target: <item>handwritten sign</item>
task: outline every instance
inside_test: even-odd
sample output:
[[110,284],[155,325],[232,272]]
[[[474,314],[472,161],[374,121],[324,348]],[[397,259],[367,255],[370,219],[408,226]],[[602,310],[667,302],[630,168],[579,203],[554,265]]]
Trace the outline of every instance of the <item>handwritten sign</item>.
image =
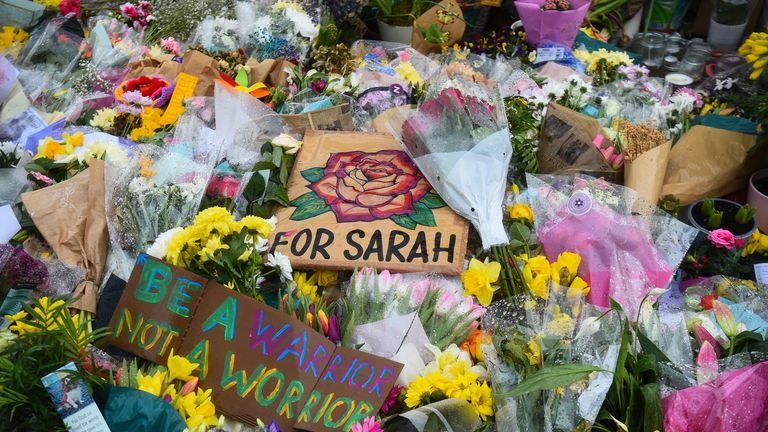
[[395,271],[432,271],[458,275],[462,266],[467,243],[468,223],[448,207],[391,135],[379,133],[308,131],[288,183],[288,194],[293,206],[277,210],[277,228],[270,242],[272,249],[287,255],[295,268],[353,269],[364,264]]
[[193,96],[195,88],[198,82],[198,77],[188,74],[182,72],[178,75],[173,93],[166,109],[161,119],[162,124],[166,125],[175,123],[178,118],[180,117],[184,110],[182,102],[187,99]]
[[245,423],[256,424],[257,419],[267,422],[275,420],[282,430],[347,431],[355,423],[377,412],[397,379],[402,365],[380,357],[335,345],[305,324],[249,297],[164,262],[142,254],[138,260],[112,319],[113,345],[161,364],[172,349],[199,365],[201,386],[212,389],[212,400],[221,413]]

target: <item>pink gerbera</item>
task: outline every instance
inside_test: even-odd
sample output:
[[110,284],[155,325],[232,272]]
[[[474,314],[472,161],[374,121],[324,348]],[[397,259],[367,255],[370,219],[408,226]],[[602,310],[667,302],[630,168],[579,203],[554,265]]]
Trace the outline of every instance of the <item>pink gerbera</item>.
[[383,429],[381,427],[381,422],[374,417],[370,416],[365,418],[362,422],[359,422],[353,425],[350,432],[383,432]]

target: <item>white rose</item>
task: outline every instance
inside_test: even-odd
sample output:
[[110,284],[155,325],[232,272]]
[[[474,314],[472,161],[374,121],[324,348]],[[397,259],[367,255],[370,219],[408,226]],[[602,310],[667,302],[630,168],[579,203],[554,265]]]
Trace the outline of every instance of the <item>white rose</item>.
[[300,141],[287,134],[280,134],[272,140],[272,144],[276,146],[280,147],[284,149],[286,154],[296,154],[302,145],[302,141]]

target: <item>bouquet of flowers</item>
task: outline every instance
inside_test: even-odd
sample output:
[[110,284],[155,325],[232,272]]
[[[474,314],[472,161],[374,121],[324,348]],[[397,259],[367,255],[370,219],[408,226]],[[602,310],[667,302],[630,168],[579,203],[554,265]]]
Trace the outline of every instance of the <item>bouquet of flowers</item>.
[[23,147],[10,140],[5,142],[0,142],[0,203],[7,202],[14,202],[25,185],[26,181],[25,171],[18,165],[24,155],[24,151]]
[[[183,228],[173,228],[161,234],[147,252],[151,255],[215,280],[220,283],[252,297],[263,300],[260,291],[260,286],[267,274],[261,270],[264,265],[261,254],[267,250],[267,239],[274,230],[275,219],[267,220],[254,216],[247,216],[236,222],[231,213],[222,207],[212,207],[202,211],[196,215],[192,224]],[[284,280],[292,280],[290,264],[282,256],[270,255],[268,265],[276,269]]]
[[126,254],[125,261],[132,261],[154,241],[161,234],[171,229],[185,225],[192,221],[202,198],[210,176],[211,168],[206,159],[197,161],[184,152],[194,151],[183,144],[164,149],[153,145],[142,145],[135,148],[133,158],[122,168],[114,168],[109,171],[105,181],[107,185],[106,212],[110,237],[115,245]]
[[480,233],[484,249],[509,242],[502,221],[503,213],[502,206],[506,183],[506,176],[512,152],[504,109],[494,82],[478,81],[481,77],[469,68],[457,64],[454,68],[447,67],[432,81],[436,84],[428,89],[419,102],[417,110],[393,116],[389,123],[390,130],[395,135],[435,189],[454,211],[471,221]]
[[500,430],[538,431],[589,430],[595,420],[612,381],[612,374],[620,354],[621,336],[621,321],[618,314],[611,312],[604,314],[592,307],[584,307],[581,294],[573,294],[571,289],[552,283],[548,301],[528,302],[523,307],[508,299],[493,303],[482,320],[484,330],[493,333],[492,343],[482,346],[486,361],[493,379],[494,390],[501,393],[497,401],[496,423]]
[[[577,274],[592,287],[587,298],[589,302],[599,307],[609,307],[609,297],[621,304],[628,316],[635,317],[642,301],[653,287],[665,289],[697,233],[695,229],[682,223],[643,200],[633,190],[584,176],[564,177],[528,175],[529,197],[533,210],[538,238],[548,259],[552,262],[562,252],[574,252],[580,254],[582,266]],[[644,210],[637,214],[638,208]]]
[[[297,63],[306,58],[310,48],[312,39],[318,35],[319,25],[313,21],[311,17],[300,3],[294,0],[279,0],[273,4],[263,1],[258,1],[253,4],[241,2],[236,5],[239,22],[247,28],[247,40],[244,47],[253,51],[252,56],[259,60],[285,58],[292,62]],[[257,16],[257,11],[269,10],[267,15]]]

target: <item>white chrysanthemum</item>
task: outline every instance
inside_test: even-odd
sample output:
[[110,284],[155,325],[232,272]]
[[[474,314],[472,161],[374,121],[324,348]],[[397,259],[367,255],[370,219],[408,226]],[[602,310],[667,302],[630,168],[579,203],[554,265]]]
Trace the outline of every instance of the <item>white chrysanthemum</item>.
[[173,237],[179,232],[184,229],[180,227],[176,227],[168,230],[158,236],[155,241],[150,248],[147,249],[146,253],[149,255],[162,260],[165,256],[168,249],[168,246]]
[[302,36],[309,39],[313,39],[318,35],[319,31],[318,27],[305,12],[296,10],[288,7],[284,12],[285,16],[293,23],[295,31]]
[[292,273],[292,269],[291,264],[289,258],[285,255],[277,251],[273,254],[269,254],[267,258],[267,266],[279,269],[281,273],[281,277],[284,281],[288,281],[293,280]]

